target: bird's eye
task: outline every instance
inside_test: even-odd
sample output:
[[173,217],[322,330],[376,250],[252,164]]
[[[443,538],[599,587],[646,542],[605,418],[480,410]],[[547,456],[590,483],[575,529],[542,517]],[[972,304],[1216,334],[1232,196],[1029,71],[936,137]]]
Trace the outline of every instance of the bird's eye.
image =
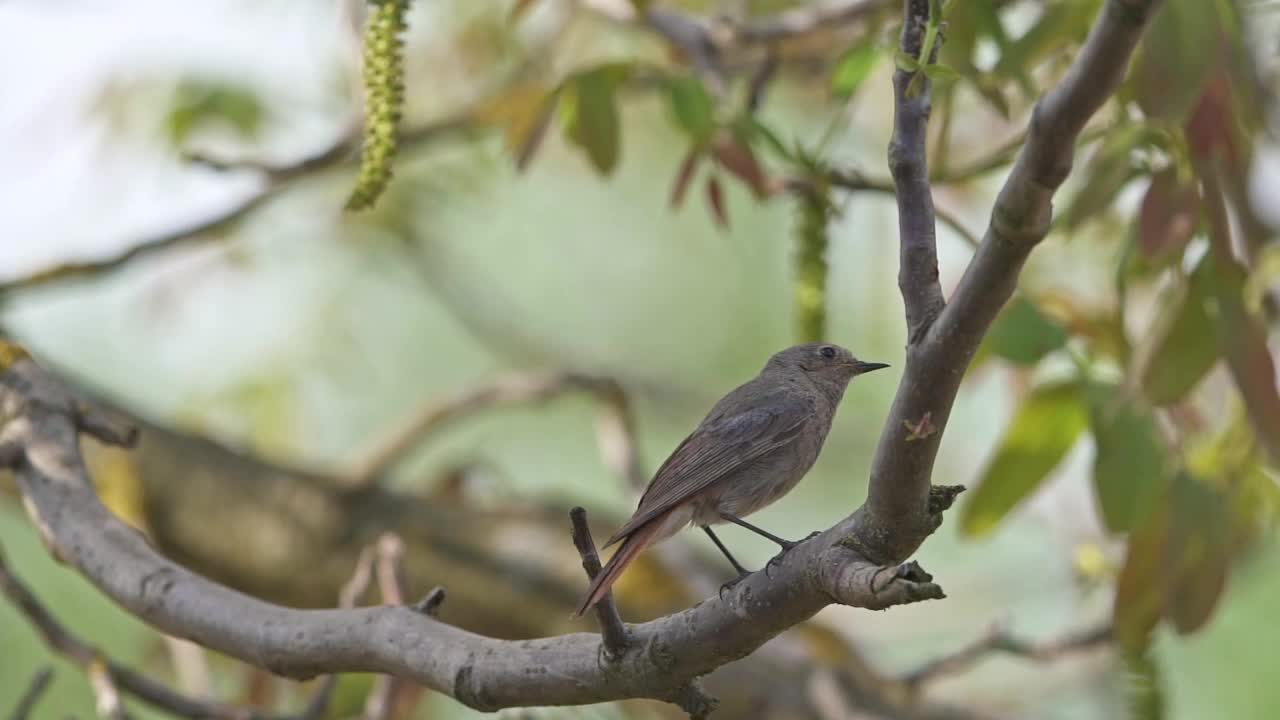
[[837,353],[836,349],[831,346],[823,346],[819,351],[822,356],[826,358],[831,359],[835,357]]

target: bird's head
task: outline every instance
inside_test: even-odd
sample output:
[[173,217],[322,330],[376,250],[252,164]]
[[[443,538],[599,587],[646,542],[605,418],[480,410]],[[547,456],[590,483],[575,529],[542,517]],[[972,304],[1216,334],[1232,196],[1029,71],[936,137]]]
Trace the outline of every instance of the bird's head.
[[847,349],[838,345],[820,342],[803,344],[790,347],[776,353],[770,359],[766,368],[794,370],[798,369],[815,380],[830,383],[846,384],[855,376],[887,367],[885,363],[867,362],[859,360]]

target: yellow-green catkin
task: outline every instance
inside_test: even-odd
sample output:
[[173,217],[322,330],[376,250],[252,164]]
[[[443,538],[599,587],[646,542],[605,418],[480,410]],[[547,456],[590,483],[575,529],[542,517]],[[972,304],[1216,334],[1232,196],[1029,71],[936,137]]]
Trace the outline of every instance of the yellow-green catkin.
[[826,288],[828,269],[826,256],[829,236],[829,223],[834,213],[828,188],[824,185],[799,195],[795,228],[796,238],[794,290],[794,326],[798,342],[816,342],[826,338]]
[[360,210],[370,208],[383,192],[390,181],[397,142],[397,129],[404,103],[404,63],[402,34],[406,27],[406,14],[410,0],[371,0],[364,34],[363,77],[365,92],[364,127],[360,167],[354,188],[346,206],[346,210]]

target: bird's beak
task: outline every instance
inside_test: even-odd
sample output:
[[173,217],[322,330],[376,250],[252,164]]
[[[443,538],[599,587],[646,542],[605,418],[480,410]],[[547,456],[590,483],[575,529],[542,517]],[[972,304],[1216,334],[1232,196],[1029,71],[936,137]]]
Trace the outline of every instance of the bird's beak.
[[889,365],[884,363],[856,361],[854,363],[854,369],[856,374],[864,374],[872,371],[889,367]]

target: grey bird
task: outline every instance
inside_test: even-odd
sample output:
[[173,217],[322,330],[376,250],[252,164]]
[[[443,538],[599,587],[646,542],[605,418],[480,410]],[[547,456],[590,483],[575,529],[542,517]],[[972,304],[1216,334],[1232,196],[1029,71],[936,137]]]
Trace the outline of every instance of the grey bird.
[[701,527],[739,573],[734,582],[750,574],[729,552],[709,526],[729,521],[778,543],[784,553],[801,542],[785,540],[741,519],[765,507],[789,492],[816,462],[840,401],[852,377],[889,366],[883,363],[859,361],[848,349],[829,343],[808,343],[787,348],[773,355],[755,378],[731,391],[715,405],[696,429],[680,444],[652,478],[631,518],[603,546],[623,543],[592,582],[576,613],[580,616],[599,601],[643,549],[678,532],[690,523]]

